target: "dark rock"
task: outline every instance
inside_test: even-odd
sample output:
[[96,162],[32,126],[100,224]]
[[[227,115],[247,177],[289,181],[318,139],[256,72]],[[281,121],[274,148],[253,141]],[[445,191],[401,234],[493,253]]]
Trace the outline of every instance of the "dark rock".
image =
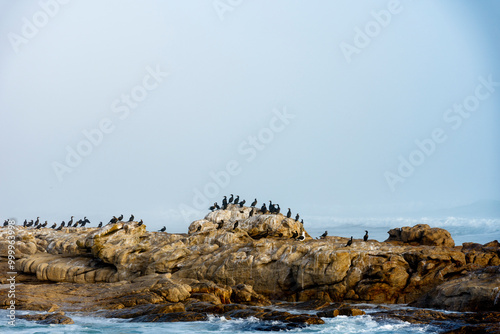
[[208,320],[208,316],[206,314],[193,312],[174,312],[176,313],[162,314],[146,315],[135,318],[130,321],[133,322],[183,322],[200,321],[204,321]]
[[26,315],[19,315],[18,318],[23,319],[30,321],[34,321],[38,323],[39,324],[43,324],[47,325],[52,324],[74,324],[74,321],[70,318],[64,315],[64,312],[59,312],[55,313],[44,314]]

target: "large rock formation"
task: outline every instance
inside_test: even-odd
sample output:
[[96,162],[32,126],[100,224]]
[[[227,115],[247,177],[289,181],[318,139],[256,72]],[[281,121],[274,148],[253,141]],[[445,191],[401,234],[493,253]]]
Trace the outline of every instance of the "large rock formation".
[[[352,246],[346,247],[347,238],[331,237],[312,239],[307,233],[301,223],[278,214],[250,214],[251,208],[231,204],[227,210],[218,210],[191,224],[188,234],[172,234],[147,231],[146,226],[133,222],[109,224],[101,228],[65,228],[61,230],[16,228],[16,269],[21,275],[18,280],[29,282],[60,282],[73,285],[69,294],[63,285],[47,285],[41,290],[35,285],[20,286],[17,294],[19,304],[23,309],[56,310],[64,306],[65,310],[88,310],[121,309],[143,305],[171,304],[178,314],[195,300],[210,306],[203,308],[227,314],[217,305],[231,305],[235,302],[249,306],[266,306],[273,300],[296,301],[321,300],[325,302],[358,301],[377,303],[410,303],[418,300],[418,305],[447,308],[457,310],[470,310],[468,303],[474,301],[481,302],[482,309],[498,311],[498,296],[491,292],[499,290],[498,281],[499,273],[492,267],[500,265],[500,246],[494,242],[486,245],[466,244],[462,247],[454,247],[453,240],[447,231],[423,225],[393,229],[387,242],[354,240]],[[0,254],[5,256],[7,248],[6,229],[0,229]],[[7,306],[6,288],[0,291],[2,305]],[[293,237],[303,233],[307,236],[302,242]]]

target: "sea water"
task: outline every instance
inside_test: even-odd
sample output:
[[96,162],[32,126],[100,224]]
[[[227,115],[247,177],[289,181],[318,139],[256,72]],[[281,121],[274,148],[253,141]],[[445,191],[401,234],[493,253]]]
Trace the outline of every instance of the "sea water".
[[[260,333],[273,323],[260,320],[255,318],[228,320],[223,317],[211,316],[208,321],[165,323],[133,323],[129,320],[104,318],[85,316],[69,313],[65,313],[76,322],[71,325],[39,325],[34,322],[18,319],[14,327],[7,324],[7,310],[0,310],[0,333],[7,333],[33,334],[40,333],[61,334],[66,333],[119,334],[124,333],[145,334],[155,333],[192,334],[215,333],[219,334]],[[319,325],[311,325],[301,328],[289,330],[288,333],[371,333],[375,334],[382,333],[438,333],[439,329],[435,326],[414,324],[397,320],[376,320],[369,315],[352,317],[340,316],[333,318],[325,318],[325,324]],[[21,311],[17,314],[35,313]]]

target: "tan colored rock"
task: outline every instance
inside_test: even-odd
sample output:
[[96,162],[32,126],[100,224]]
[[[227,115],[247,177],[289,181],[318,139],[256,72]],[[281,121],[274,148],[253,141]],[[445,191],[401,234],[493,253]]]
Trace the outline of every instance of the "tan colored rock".
[[404,243],[413,244],[427,245],[431,246],[454,247],[454,242],[448,231],[440,228],[432,228],[426,224],[419,224],[412,227],[403,227],[389,230],[389,237],[386,242],[400,241]]

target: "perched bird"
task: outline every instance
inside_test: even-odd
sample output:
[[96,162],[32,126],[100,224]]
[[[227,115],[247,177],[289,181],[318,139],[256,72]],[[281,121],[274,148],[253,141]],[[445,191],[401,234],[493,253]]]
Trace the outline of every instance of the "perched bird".
[[55,223],[50,227],[53,229],[55,229],[57,227],[57,223]]
[[328,235],[328,233],[326,230],[321,236],[320,238],[323,239]]
[[303,226],[304,222],[303,219],[301,219],[301,223]]
[[239,223],[240,222],[236,221],[233,226],[233,230],[237,228],[239,224]]
[[275,212],[274,211],[275,209],[273,204],[271,200],[269,202],[269,211],[271,214]]
[[123,214],[121,214],[118,218],[117,217],[118,221],[122,221],[123,219]]
[[239,196],[237,196],[234,200],[234,204],[237,205],[235,204],[239,204]]
[[229,204],[233,202],[233,197],[234,199],[233,194],[230,194],[230,197],[228,202]]
[[103,224],[102,221],[98,224],[98,228],[101,228]]
[[353,237],[352,235],[349,241],[348,241],[345,247],[348,247],[352,245],[353,241]]
[[129,222],[135,221],[134,220],[134,215],[132,214],[128,221]]
[[197,228],[196,232],[200,232],[202,227],[200,224]]
[[164,226],[163,228],[158,231],[162,232],[165,232],[166,231],[166,227]]
[[246,202],[246,200],[243,200],[239,203],[240,207],[243,207]]
[[256,199],[252,202],[251,207],[255,207],[257,204],[257,199],[255,198]]
[[39,223],[39,217],[37,217],[35,224],[36,225],[40,224]]
[[363,238],[364,241],[366,242],[367,241],[369,236],[368,237],[368,232],[369,231],[365,230],[365,234]]
[[36,229],[41,229],[42,228],[42,224],[38,224],[40,225],[37,225]]
[[65,225],[65,221],[62,221],[61,226],[62,227],[66,226]]
[[46,227],[48,224],[48,223],[46,220],[43,225],[42,226],[42,227]]
[[90,224],[90,222],[85,215],[83,222],[84,220],[85,224]]
[[289,209],[288,207],[287,218],[291,218],[291,212],[290,207]]
[[253,216],[254,212],[254,210],[252,209],[249,214],[249,217]]
[[226,197],[225,195],[222,201],[222,205],[224,209],[227,208],[228,203],[227,199],[227,195]]
[[71,218],[68,222],[68,226],[72,226],[70,225],[73,224],[73,220],[74,216],[71,216]]
[[223,229],[222,228],[224,224],[224,220],[220,220],[222,221],[218,222],[217,226],[217,230]]
[[261,212],[264,214],[268,213],[267,212],[266,204],[264,202],[261,208]]
[[23,227],[27,227],[27,221],[25,218],[25,221],[23,223]]
[[5,220],[3,224],[3,228],[4,227],[8,226],[9,222],[8,224],[8,220]]
[[213,212],[216,208],[217,204],[215,201],[214,205],[210,206],[209,209],[210,210]]
[[301,236],[298,237],[297,240],[301,241],[305,240],[305,232],[303,231]]
[[56,230],[62,230],[62,229],[64,225],[61,224]]
[[214,205],[215,205],[215,210],[219,210],[220,208],[220,207],[217,203],[216,201]]
[[118,218],[116,216],[112,216],[114,217],[109,221],[109,223],[114,224],[118,222]]
[[299,214],[297,214],[295,218],[295,221],[299,221]]
[[137,226],[142,226],[143,224],[143,220],[142,219],[139,221]]
[[275,213],[275,214],[279,214],[280,212],[280,208],[279,204],[276,204],[275,207],[275,211],[274,209]]

